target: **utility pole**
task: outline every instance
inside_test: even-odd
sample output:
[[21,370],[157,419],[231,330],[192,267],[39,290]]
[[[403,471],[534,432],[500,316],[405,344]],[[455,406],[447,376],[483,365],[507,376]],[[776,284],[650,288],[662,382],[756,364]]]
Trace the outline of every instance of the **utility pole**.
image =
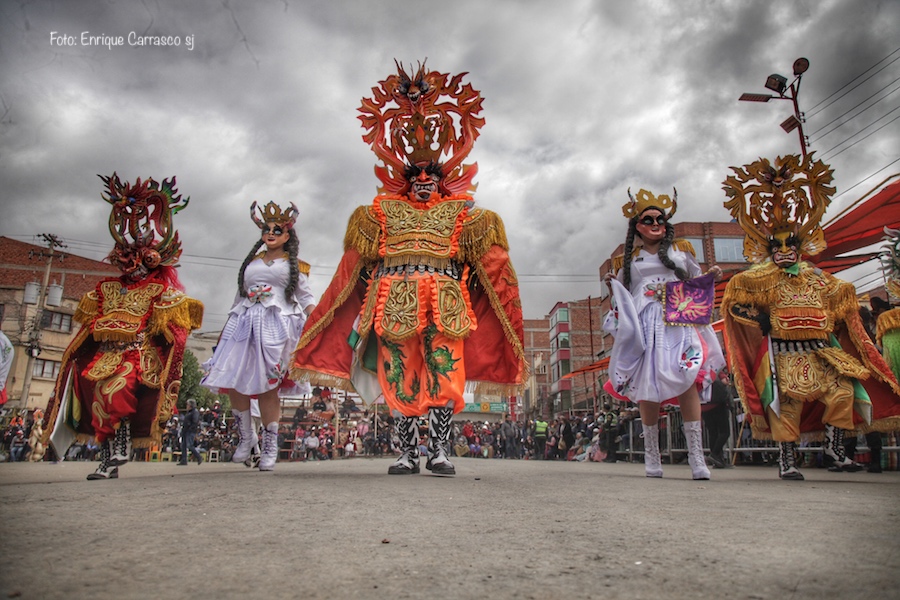
[[54,256],[59,256],[60,260],[64,259],[65,255],[61,253],[55,253],[55,248],[66,248],[65,244],[54,234],[40,234],[48,247],[48,251],[29,252],[29,258],[46,259],[46,266],[40,291],[36,310],[26,346],[28,355],[22,393],[20,397],[21,408],[27,407],[29,393],[33,375],[34,361],[41,353],[41,324],[46,292],[49,282],[51,267]]

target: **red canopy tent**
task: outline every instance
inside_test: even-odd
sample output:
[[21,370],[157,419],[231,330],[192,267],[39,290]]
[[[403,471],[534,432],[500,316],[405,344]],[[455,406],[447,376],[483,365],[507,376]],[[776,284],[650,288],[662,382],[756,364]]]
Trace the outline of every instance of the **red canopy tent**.
[[[900,181],[895,181],[885,186],[883,185],[892,179],[900,178],[900,174],[895,174],[885,180],[832,219],[823,227],[827,244],[827,248],[819,255],[815,257],[816,264],[825,270],[832,270],[827,263],[842,254],[878,243],[884,235],[883,227],[887,226],[895,229],[900,228]],[[849,263],[834,270],[838,270],[854,265]],[[860,256],[867,256],[866,260],[872,258],[874,254]],[[846,260],[854,257],[846,257],[838,260]]]

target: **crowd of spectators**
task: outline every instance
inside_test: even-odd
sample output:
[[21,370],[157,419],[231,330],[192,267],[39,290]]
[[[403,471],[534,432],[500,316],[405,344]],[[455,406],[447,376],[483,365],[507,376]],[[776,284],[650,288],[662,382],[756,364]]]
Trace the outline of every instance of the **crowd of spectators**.
[[549,422],[536,418],[523,423],[513,421],[506,417],[502,421],[493,423],[468,420],[454,425],[453,440],[453,453],[459,457],[549,460],[601,461],[611,456],[610,462],[614,462],[616,453],[609,454],[609,448],[627,447],[630,428],[627,424],[636,417],[636,411],[608,408],[602,412],[580,416],[563,415]]

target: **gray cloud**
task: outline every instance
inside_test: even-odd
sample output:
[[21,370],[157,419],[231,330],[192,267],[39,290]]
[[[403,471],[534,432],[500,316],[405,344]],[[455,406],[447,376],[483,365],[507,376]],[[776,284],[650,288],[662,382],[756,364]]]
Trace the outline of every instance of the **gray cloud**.
[[[737,103],[741,91],[759,91],[771,72],[789,75],[794,58],[807,56],[812,66],[802,82],[801,105],[810,115],[807,131],[817,129],[898,76],[898,62],[829,108],[809,109],[894,50],[900,3],[864,2],[661,2],[400,2],[236,2],[144,3],[39,0],[0,8],[0,179],[0,234],[22,239],[47,230],[68,239],[71,251],[102,259],[110,245],[98,174],[117,172],[124,178],[177,176],[180,190],[192,200],[176,218],[185,249],[181,276],[189,292],[207,304],[206,329],[220,327],[233,298],[237,266],[257,236],[247,214],[251,201],[295,202],[300,209],[301,255],[313,265],[314,292],[322,293],[339,258],[346,221],[355,206],[370,201],[376,190],[373,154],[362,141],[357,108],[375,85],[394,71],[393,58],[408,63],[428,58],[428,66],[448,73],[469,72],[467,80],[484,95],[485,126],[470,157],[479,163],[477,202],[504,217],[522,287],[525,315],[539,318],[558,301],[600,294],[596,268],[624,237],[625,224],[620,212],[626,189],[679,190],[681,220],[727,219],[720,183],[731,165],[798,151],[797,135],[785,135],[777,125],[792,112],[788,102]],[[832,159],[839,192],[896,159],[900,127],[893,125]],[[195,49],[81,46],[82,33],[194,36]],[[899,105],[893,96],[812,146],[822,152]],[[80,38],[74,46],[51,46],[53,30]],[[833,203],[840,208],[881,179],[880,175]]]

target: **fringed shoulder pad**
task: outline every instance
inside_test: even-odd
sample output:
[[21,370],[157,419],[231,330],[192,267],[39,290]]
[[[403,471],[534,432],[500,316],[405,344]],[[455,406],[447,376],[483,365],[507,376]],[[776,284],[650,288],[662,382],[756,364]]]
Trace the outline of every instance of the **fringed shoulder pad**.
[[473,262],[481,259],[491,247],[496,245],[508,252],[509,247],[504,225],[499,215],[489,210],[478,208],[472,208],[468,213],[463,224],[459,239],[459,261],[464,262]]
[[858,316],[859,306],[859,302],[856,292],[856,288],[851,283],[841,280],[826,272],[822,272],[828,284],[827,305],[839,320],[845,320],[851,313]]
[[673,241],[671,247],[683,252],[689,253],[696,258],[696,253],[691,242],[689,240],[682,238],[678,238]]
[[99,309],[99,299],[96,290],[84,294],[79,303],[73,316],[73,319],[82,324],[88,324],[97,316]]
[[299,272],[307,276],[310,275],[311,265],[302,260],[298,260],[298,268]]
[[731,278],[726,287],[722,302],[723,307],[738,304],[753,305],[770,303],[770,295],[780,283],[782,275],[781,269],[770,260],[753,266],[746,270],[736,274]]
[[370,206],[359,206],[350,217],[344,240],[344,251],[355,249],[364,260],[374,260],[378,258],[381,227],[377,219],[372,215]]
[[169,326],[177,326],[190,332],[201,327],[204,308],[201,302],[187,296],[182,292],[169,287],[160,297],[158,302],[154,304],[153,313],[148,323],[148,331],[150,335],[164,335],[169,342],[175,341]]
[[900,329],[900,308],[894,308],[879,315],[877,319],[876,330],[876,337],[877,343],[881,344],[883,336],[889,332],[895,330]]

